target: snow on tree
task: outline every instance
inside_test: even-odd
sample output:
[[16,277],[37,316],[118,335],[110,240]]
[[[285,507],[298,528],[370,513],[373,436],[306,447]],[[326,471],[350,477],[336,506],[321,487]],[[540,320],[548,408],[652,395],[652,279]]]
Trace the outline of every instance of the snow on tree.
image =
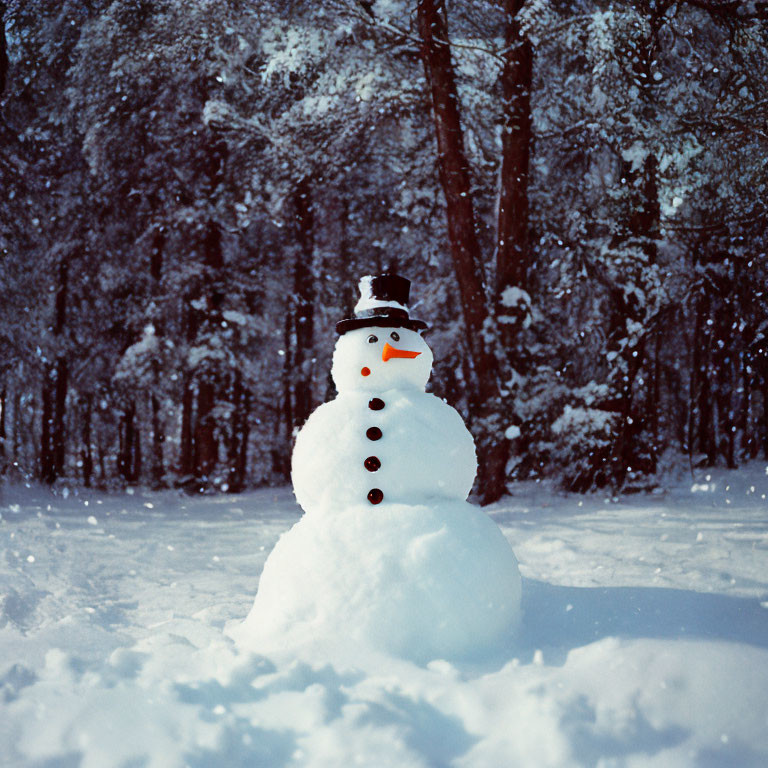
[[0,463],[6,470],[52,482],[181,484],[193,489],[234,488],[287,480],[292,436],[313,408],[334,393],[327,375],[333,318],[351,310],[358,275],[395,269],[426,288],[418,300],[435,323],[429,340],[437,355],[435,393],[448,395],[466,417],[484,456],[479,496],[487,501],[501,495],[512,478],[553,473],[574,489],[606,484],[619,488],[650,482],[667,451],[688,453],[694,462],[735,464],[768,448],[768,318],[766,312],[765,120],[766,35],[762,5],[680,0],[665,3],[538,0],[452,4],[396,0],[298,5],[284,1],[89,3],[8,0],[0,6],[0,125],[2,198],[0,336]]

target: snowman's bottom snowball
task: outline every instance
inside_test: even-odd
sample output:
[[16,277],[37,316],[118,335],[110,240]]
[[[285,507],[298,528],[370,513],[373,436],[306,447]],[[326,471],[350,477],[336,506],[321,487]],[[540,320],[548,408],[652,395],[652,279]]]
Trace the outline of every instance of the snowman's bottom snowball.
[[246,621],[231,633],[240,644],[258,650],[285,649],[296,644],[338,640],[339,644],[369,647],[418,662],[441,658],[470,658],[506,647],[519,620],[521,584],[516,558],[499,528],[485,514],[466,502],[441,502],[435,505],[384,504],[352,507],[339,512],[314,512],[306,515],[281,537],[265,564],[254,605]]

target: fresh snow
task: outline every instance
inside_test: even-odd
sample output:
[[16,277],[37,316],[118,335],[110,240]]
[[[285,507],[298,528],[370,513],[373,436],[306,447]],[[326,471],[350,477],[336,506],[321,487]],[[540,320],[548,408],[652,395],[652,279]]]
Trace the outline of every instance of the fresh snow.
[[525,309],[530,308],[531,304],[530,295],[524,290],[516,286],[508,286],[503,290],[501,297],[501,302],[503,306],[510,308],[514,308],[522,305]]
[[602,495],[562,495],[535,484],[512,487],[514,495],[488,510],[513,546],[523,574],[523,624],[509,657],[464,664],[436,660],[420,665],[373,653],[350,662],[328,645],[326,658],[300,658],[279,649],[267,657],[240,651],[223,631],[248,615],[264,561],[282,533],[301,515],[289,490],[263,490],[238,496],[189,497],[173,492],[110,495],[87,492],[54,495],[38,488],[5,487],[0,503],[0,758],[2,766],[106,768],[110,766],[387,766],[528,767],[763,766],[768,764],[768,482],[764,463],[737,472],[683,473],[665,494],[626,497],[616,504]]
[[584,407],[574,407],[566,405],[563,412],[553,423],[551,428],[553,433],[558,436],[577,433],[580,437],[586,433],[601,433],[609,436],[612,421],[616,418],[614,414],[606,410]]

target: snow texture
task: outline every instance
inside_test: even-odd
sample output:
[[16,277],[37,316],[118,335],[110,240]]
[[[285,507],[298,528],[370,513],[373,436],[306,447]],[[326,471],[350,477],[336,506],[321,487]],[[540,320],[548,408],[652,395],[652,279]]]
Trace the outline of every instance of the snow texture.
[[510,308],[521,306],[525,308],[530,308],[531,304],[530,294],[516,286],[508,286],[503,290],[501,297],[501,302],[503,306]]
[[613,413],[603,410],[593,408],[577,407],[566,405],[562,414],[552,425],[553,434],[558,435],[575,433],[581,436],[591,433],[598,433],[609,434],[611,422],[616,417]]
[[367,502],[327,513],[311,512],[281,538],[265,564],[253,609],[244,625],[231,632],[244,645],[265,652],[330,643],[349,660],[367,654],[369,648],[423,663],[439,658],[469,658],[488,654],[490,643],[510,642],[520,606],[520,576],[510,546],[494,522],[477,508],[460,501],[426,505],[383,503],[373,511]]
[[[347,393],[319,407],[310,417],[298,436],[294,452],[292,477],[297,498],[301,506],[308,511],[331,509],[341,510],[364,501],[369,490],[375,485],[385,491],[385,500],[402,503],[444,499],[464,500],[471,489],[477,465],[473,441],[457,412],[434,395],[423,393],[405,393],[399,390],[386,390],[376,393],[387,405],[382,411],[373,412],[368,409],[369,393]],[[374,454],[381,462],[381,468],[373,475],[364,468],[364,460]],[[374,444],[365,435],[369,427],[380,427],[383,436]]]
[[301,514],[288,490],[266,490],[239,496],[190,498],[173,492],[106,495],[88,491],[58,497],[39,489],[3,488],[0,512],[0,763],[13,768],[151,766],[155,768],[242,766],[336,766],[580,768],[587,766],[641,768],[760,767],[768,764],[768,538],[765,464],[738,471],[686,474],[664,495],[633,496],[614,504],[599,496],[566,496],[537,485],[515,486],[514,495],[489,511],[515,548],[524,577],[524,623],[506,655],[490,663],[433,661],[420,665],[371,652],[366,658],[318,661],[285,651],[262,655],[240,651],[222,632],[226,622],[247,612],[266,556]]
[[286,647],[298,648],[317,643],[347,644],[349,658],[371,649],[424,663],[435,658],[458,659],[501,652],[509,643],[519,620],[521,582],[514,553],[494,522],[466,501],[477,467],[473,440],[456,410],[424,390],[433,357],[425,341],[412,330],[376,327],[354,330],[338,338],[331,371],[340,396],[316,409],[299,433],[291,462],[295,495],[307,515],[281,538],[265,565],[257,596],[247,620],[231,634],[242,646],[263,652]]

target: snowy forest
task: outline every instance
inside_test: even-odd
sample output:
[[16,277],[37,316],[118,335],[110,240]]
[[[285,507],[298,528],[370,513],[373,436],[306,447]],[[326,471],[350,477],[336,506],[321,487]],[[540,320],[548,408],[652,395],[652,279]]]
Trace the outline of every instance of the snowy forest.
[[0,473],[9,479],[104,488],[132,485],[227,491],[288,482],[293,434],[317,405],[334,395],[329,373],[336,321],[351,315],[360,276],[393,271],[411,279],[411,314],[430,323],[427,339],[436,354],[431,389],[461,411],[477,442],[481,471],[475,488],[480,502],[495,501],[515,479],[551,477],[571,491],[607,487],[615,492],[651,487],[668,462],[731,467],[768,452],[768,3],[725,0],[331,0],[0,0]]

